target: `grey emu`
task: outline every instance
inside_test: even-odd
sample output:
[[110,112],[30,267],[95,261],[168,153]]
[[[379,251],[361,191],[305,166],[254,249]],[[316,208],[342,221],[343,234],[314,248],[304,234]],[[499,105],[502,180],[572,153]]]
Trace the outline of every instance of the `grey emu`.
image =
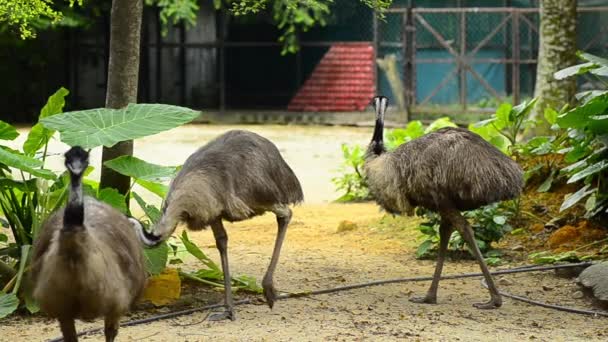
[[502,306],[502,300],[475,241],[472,228],[460,212],[474,209],[494,202],[515,198],[521,193],[523,185],[523,172],[517,164],[479,136],[467,130],[459,128],[443,128],[402,145],[392,152],[386,152],[383,143],[383,128],[384,116],[388,101],[386,97],[378,96],[373,101],[376,112],[376,122],[373,137],[366,153],[364,169],[366,174],[370,191],[379,205],[389,213],[412,215],[415,207],[419,206],[439,213],[441,217],[440,230],[440,244],[436,267],[432,282],[426,296],[412,298],[411,302],[436,304],[437,290],[449,239],[453,230],[457,229],[470,247],[481,268],[488,286],[491,297],[490,302],[474,304],[476,308],[490,309]]
[[288,205],[300,203],[304,198],[299,181],[274,144],[265,138],[249,131],[232,130],[214,139],[191,155],[171,183],[162,209],[163,215],[159,222],[148,232],[141,230],[141,238],[147,245],[152,246],[168,238],[174,231],[179,222],[185,222],[189,230],[202,230],[208,226],[212,229],[221,258],[225,289],[225,312],[210,316],[211,320],[235,319],[227,250],[228,237],[221,220],[242,221],[269,211],[277,216],[278,232],[270,264],[262,282],[265,297],[269,306],[273,307],[277,295],[273,282],[273,275],[277,265],[281,248],[292,213]]
[[65,155],[65,164],[70,174],[70,191],[67,206],[54,213],[46,220],[34,245],[30,283],[35,298],[44,312],[58,320],[65,341],[77,341],[74,319],[90,320],[104,316],[106,341],[113,341],[118,333],[118,325],[120,317],[127,312],[143,290],[146,280],[146,274],[141,243],[132,222],[124,215],[113,208],[90,197],[83,197],[82,176],[88,165],[88,153],[80,147],[73,147]]

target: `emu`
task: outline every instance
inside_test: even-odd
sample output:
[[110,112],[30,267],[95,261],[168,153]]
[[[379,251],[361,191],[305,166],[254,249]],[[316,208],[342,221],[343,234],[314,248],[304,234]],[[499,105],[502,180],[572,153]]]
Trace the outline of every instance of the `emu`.
[[138,298],[146,283],[146,274],[141,244],[132,221],[115,209],[91,197],[83,196],[82,177],[88,165],[88,152],[79,147],[72,147],[65,155],[65,163],[70,175],[70,190],[67,205],[54,213],[46,220],[34,245],[30,283],[33,291],[33,298],[37,300],[42,310],[52,317],[58,319],[65,342],[77,341],[74,319],[91,320],[104,316],[106,341],[114,341],[118,331],[119,318],[126,313]]
[[491,298],[488,302],[474,304],[476,308],[485,309],[499,308],[502,304],[502,299],[490,274],[474,238],[474,232],[465,218],[461,215],[461,211],[472,210],[494,202],[511,199],[520,195],[523,185],[523,171],[516,163],[476,134],[462,128],[443,128],[402,145],[392,152],[387,152],[383,143],[384,116],[389,100],[381,95],[372,99],[377,116],[372,140],[366,152],[364,170],[366,174],[370,191],[379,205],[389,213],[412,215],[415,207],[419,206],[439,213],[441,218],[440,229],[440,243],[436,267],[430,288],[425,296],[411,298],[411,302],[435,304],[437,299],[437,291],[449,240],[453,230],[457,229],[468,244],[479,264],[487,283]]
[[227,250],[228,236],[221,220],[232,222],[245,220],[269,211],[276,215],[278,231],[270,263],[262,282],[264,296],[272,309],[277,296],[273,281],[273,275],[277,265],[280,252],[292,214],[289,205],[303,202],[303,194],[299,181],[274,144],[262,136],[248,131],[232,130],[214,139],[191,155],[173,180],[163,205],[161,219],[150,231],[140,230],[141,239],[146,245],[153,246],[168,238],[175,230],[178,223],[185,222],[188,229],[198,231],[210,226],[220,254],[222,267],[224,274],[224,303],[225,311],[210,316],[210,320],[235,319]]

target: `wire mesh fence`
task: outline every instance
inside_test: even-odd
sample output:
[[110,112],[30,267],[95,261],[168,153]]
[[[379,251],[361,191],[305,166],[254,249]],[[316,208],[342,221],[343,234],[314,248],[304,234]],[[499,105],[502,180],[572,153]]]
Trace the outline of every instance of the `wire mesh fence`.
[[[538,32],[539,16],[535,1],[396,0],[383,19],[375,17],[374,12],[358,1],[337,0],[325,25],[298,34],[300,48],[296,54],[281,55],[280,33],[269,13],[248,17],[232,17],[223,12],[214,10],[210,4],[202,4],[196,26],[187,29],[180,25],[169,27],[164,35],[156,10],[149,8],[145,10],[142,39],[139,101],[169,103],[204,109],[285,109],[332,46],[344,43],[365,43],[374,47],[377,68],[373,74],[377,92],[393,97],[398,105],[411,109],[414,113],[491,111],[500,101],[518,101],[533,96],[539,39]],[[105,97],[109,34],[109,18],[105,17],[90,29],[66,32],[55,49],[62,51],[66,62],[48,67],[53,70],[53,80],[61,75],[72,92],[71,108],[87,108],[103,106]],[[602,56],[608,55],[608,7],[579,7],[577,36],[579,49]],[[592,88],[594,79],[582,79],[581,86]],[[471,7],[492,5],[501,7]]]

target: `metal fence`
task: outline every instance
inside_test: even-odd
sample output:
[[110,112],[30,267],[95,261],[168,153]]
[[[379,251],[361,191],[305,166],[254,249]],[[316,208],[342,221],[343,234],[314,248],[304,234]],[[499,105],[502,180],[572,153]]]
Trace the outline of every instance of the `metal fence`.
[[[538,30],[539,16],[537,8],[408,8],[390,9],[387,20],[379,23],[376,43],[379,58],[393,54],[400,64],[399,68],[403,83],[403,94],[395,93],[395,89],[385,86],[382,74],[379,80],[379,88],[403,99],[411,113],[490,112],[499,102],[506,101],[517,103],[520,99],[533,96],[538,49]],[[578,9],[578,49],[605,56],[608,50],[608,7],[583,7]]]
[[[436,8],[404,6],[391,8],[383,19],[378,19],[371,10],[356,0],[338,0],[325,27],[318,27],[298,35],[300,50],[295,54],[281,56],[281,44],[277,40],[280,34],[269,13],[251,17],[235,18],[214,10],[209,2],[203,2],[195,27],[172,26],[163,34],[157,11],[151,8],[145,10],[142,31],[139,101],[168,103],[209,110],[262,109],[284,110],[332,44],[347,42],[374,44],[378,61],[392,57],[396,65],[396,75],[390,75],[382,68],[376,69],[377,92],[402,100],[412,113],[454,113],[491,111],[500,101],[517,101],[532,96],[536,74],[536,59],[538,48],[538,9],[527,7],[498,7],[478,8],[470,7]],[[100,107],[104,105],[107,71],[109,32],[109,17],[104,16],[89,29],[48,32],[36,42],[45,65],[16,48],[6,54],[6,62],[0,70],[17,70],[26,64],[31,71],[25,79],[17,77],[7,87],[27,96],[5,96],[2,117],[13,115],[18,120],[24,121],[24,113],[41,107],[46,97],[59,85],[66,85],[71,91],[69,109]],[[578,36],[579,49],[603,56],[608,55],[608,7],[579,7]],[[435,5],[439,2],[421,1],[408,3]],[[407,2],[395,0],[396,6]],[[390,81],[401,82],[400,88]],[[36,113],[32,113],[28,120],[32,120]],[[32,93],[42,94],[33,98]]]

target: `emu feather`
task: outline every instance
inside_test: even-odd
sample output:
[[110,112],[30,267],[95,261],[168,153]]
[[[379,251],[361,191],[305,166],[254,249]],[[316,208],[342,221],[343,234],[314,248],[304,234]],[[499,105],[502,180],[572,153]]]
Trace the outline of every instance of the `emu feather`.
[[419,206],[439,213],[441,217],[439,254],[433,281],[426,296],[421,298],[413,298],[412,301],[423,303],[436,303],[437,288],[443,265],[448,242],[453,230],[457,229],[467,242],[479,263],[489,287],[491,299],[488,303],[476,304],[479,308],[489,309],[501,306],[502,302],[501,298],[475,241],[472,229],[459,211],[475,209],[494,202],[516,198],[520,195],[523,185],[523,171],[516,163],[479,136],[467,130],[459,128],[443,128],[399,146],[395,151],[387,152],[383,143],[384,114],[388,104],[388,98],[380,96],[374,98],[374,106],[376,110],[376,123],[373,137],[367,151],[364,169],[371,194],[379,205],[390,213],[412,215],[415,208]]

